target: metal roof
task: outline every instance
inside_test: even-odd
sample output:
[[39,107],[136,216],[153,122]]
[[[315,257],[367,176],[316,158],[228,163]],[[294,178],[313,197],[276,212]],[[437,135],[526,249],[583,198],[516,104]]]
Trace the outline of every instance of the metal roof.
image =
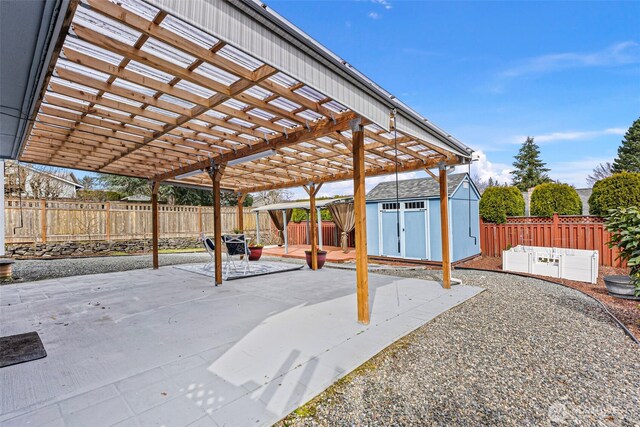
[[[303,209],[310,210],[310,203],[308,199],[304,201],[286,202],[274,204],[267,205],[252,209],[252,212],[271,211],[281,210],[296,209]],[[333,203],[349,200],[353,198],[347,197],[338,197],[340,198],[326,199],[316,199],[316,207],[321,208],[325,207]]]
[[[68,13],[71,26],[63,29],[61,51],[54,57],[43,96],[25,137],[20,160],[31,162],[209,188],[211,180],[203,170],[214,163],[227,165],[221,182],[222,188],[243,192],[251,192],[348,179],[353,176],[351,129],[357,119],[364,128],[365,170],[367,177],[432,167],[441,162],[451,165],[469,161],[467,148],[428,122],[272,11],[252,1],[194,0],[179,2],[164,0],[120,0],[116,1],[83,0]],[[389,129],[390,108],[397,108],[397,143]],[[255,155],[272,151],[268,157]]]
[[[438,181],[430,177],[421,178],[398,181],[398,198],[402,200],[407,199],[439,197],[439,185]],[[366,197],[367,201],[396,200],[396,185],[395,181],[381,182],[369,192]],[[457,174],[452,174],[448,176],[448,194],[451,195],[468,174],[466,173],[459,173]]]

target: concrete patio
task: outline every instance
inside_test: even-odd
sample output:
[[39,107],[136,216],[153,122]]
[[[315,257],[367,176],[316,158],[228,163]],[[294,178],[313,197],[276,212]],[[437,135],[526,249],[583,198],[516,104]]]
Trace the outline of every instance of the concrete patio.
[[481,292],[480,287],[456,286],[446,291],[436,282],[371,274],[369,278],[371,322],[367,327],[356,322],[355,272],[332,269],[313,271],[308,269],[228,282],[216,289],[211,278],[170,267],[150,269],[48,280],[0,287],[0,336],[38,330],[48,354],[46,358],[0,369],[0,422],[3,426],[74,425],[164,425],[171,426],[204,425],[218,426],[271,425],[399,338],[447,310]]

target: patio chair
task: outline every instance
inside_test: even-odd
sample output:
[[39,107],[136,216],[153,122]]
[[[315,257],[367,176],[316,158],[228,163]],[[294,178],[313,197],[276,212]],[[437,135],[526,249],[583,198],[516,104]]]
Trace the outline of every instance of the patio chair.
[[236,267],[236,262],[240,262],[240,267],[242,270],[242,274],[245,275],[250,271],[249,260],[250,252],[248,246],[249,240],[242,234],[234,234],[230,235],[223,235],[222,240],[226,248],[226,260],[223,278],[225,279],[229,276],[231,272],[239,272],[237,265]]
[[204,268],[205,270],[209,269],[213,269],[215,261],[215,245],[213,241],[202,232],[200,235],[200,239],[202,242],[204,247],[211,258],[209,262],[205,264]]

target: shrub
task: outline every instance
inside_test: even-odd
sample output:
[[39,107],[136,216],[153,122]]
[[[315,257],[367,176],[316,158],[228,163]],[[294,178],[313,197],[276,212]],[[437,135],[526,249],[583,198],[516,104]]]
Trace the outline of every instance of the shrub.
[[636,285],[636,295],[640,295],[640,209],[636,207],[620,208],[610,212],[606,222],[606,228],[611,234],[611,241],[607,243],[611,247],[617,247],[620,251],[619,258],[625,260],[630,269],[630,273],[631,283]]
[[608,215],[609,211],[613,209],[624,208],[635,206],[640,206],[640,173],[622,172],[596,182],[589,200],[590,210],[590,214],[604,217]]
[[531,206],[530,210],[532,216],[552,217],[554,213],[561,215],[580,215],[582,212],[582,202],[578,194],[574,188],[568,184],[552,183],[544,183],[535,187],[531,195]]
[[495,223],[505,223],[507,216],[522,216],[525,212],[525,204],[523,196],[517,188],[512,186],[497,186],[487,188],[482,195],[479,205],[479,209],[480,215],[484,221]]

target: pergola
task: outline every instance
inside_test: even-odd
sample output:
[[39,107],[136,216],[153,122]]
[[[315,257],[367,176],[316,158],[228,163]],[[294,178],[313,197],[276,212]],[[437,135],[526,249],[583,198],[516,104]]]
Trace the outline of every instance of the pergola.
[[[158,220],[157,191],[161,182],[212,188],[214,197],[214,222],[216,253],[215,285],[222,283],[220,200],[220,190],[235,191],[241,202],[248,192],[304,186],[311,198],[311,243],[315,255],[317,229],[315,197],[322,183],[353,179],[356,226],[358,321],[365,323],[369,321],[365,208],[365,177],[438,167],[441,190],[446,192],[447,166],[470,162],[471,150],[402,103],[258,1],[246,0],[194,0],[177,2],[170,0],[117,0],[70,0],[42,85],[34,101],[30,123],[23,135],[19,156],[22,161],[147,179],[152,183],[154,269],[157,265]],[[450,287],[447,198],[441,198],[444,286]]]

